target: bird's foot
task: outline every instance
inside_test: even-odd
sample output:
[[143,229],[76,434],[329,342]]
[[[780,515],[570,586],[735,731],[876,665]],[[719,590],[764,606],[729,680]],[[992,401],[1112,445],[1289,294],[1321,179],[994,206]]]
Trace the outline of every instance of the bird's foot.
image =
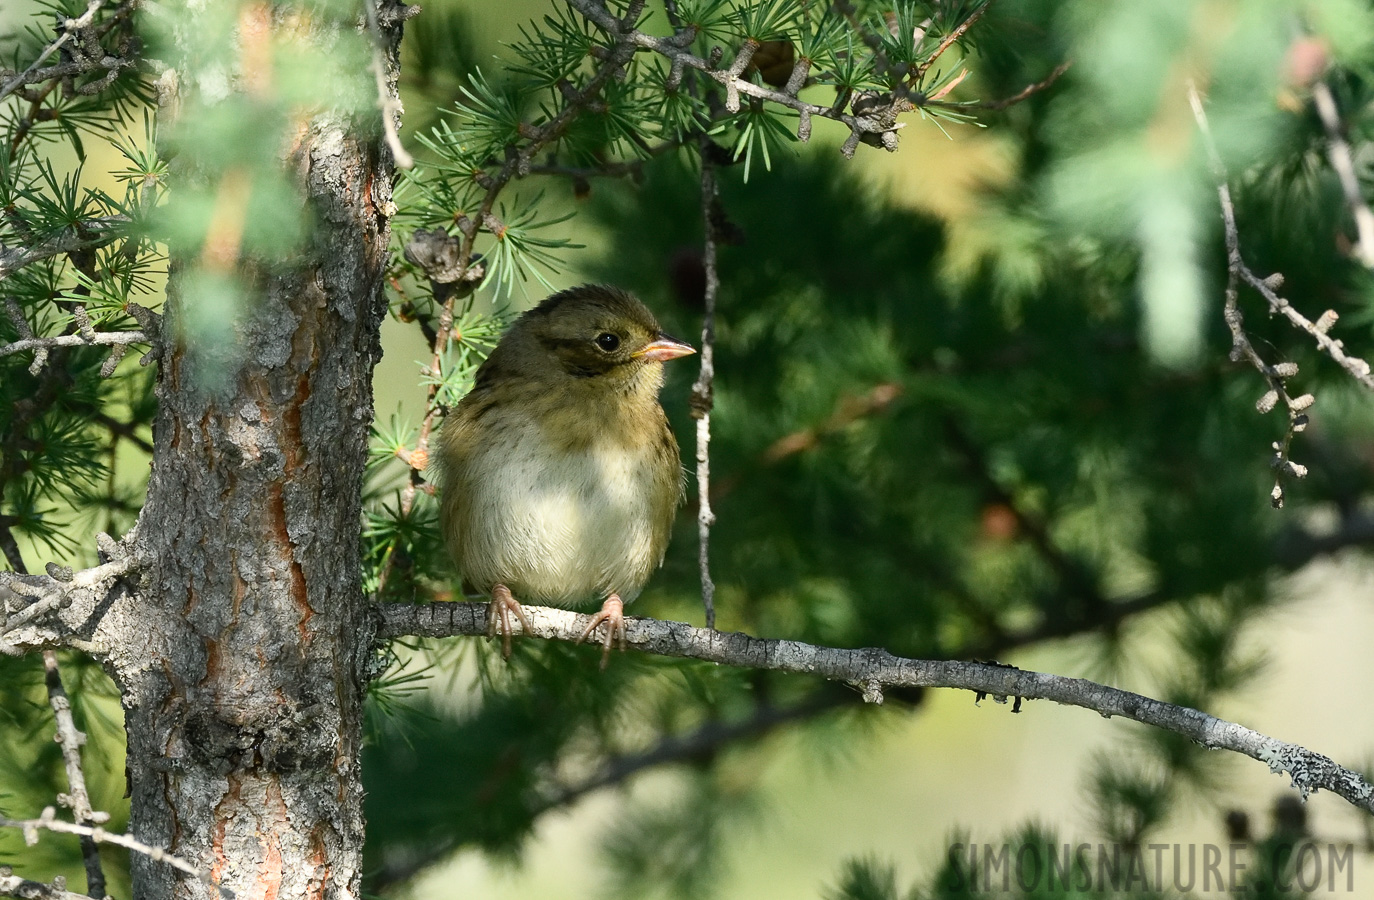
[[592,616],[588,625],[576,643],[584,642],[600,625],[606,624],[606,634],[603,642],[603,652],[600,668],[604,670],[607,665],[612,644],[618,641],[620,648],[624,649],[626,645],[626,634],[622,602],[618,595],[612,593],[604,602],[601,610]]
[[502,584],[498,584],[493,587],[492,598],[488,611],[488,637],[495,637],[498,631],[501,633],[503,658],[509,659],[511,652],[511,637],[512,633],[511,620],[512,613],[520,621],[522,633],[527,634],[532,631],[532,626],[521,605],[513,596],[508,587]]

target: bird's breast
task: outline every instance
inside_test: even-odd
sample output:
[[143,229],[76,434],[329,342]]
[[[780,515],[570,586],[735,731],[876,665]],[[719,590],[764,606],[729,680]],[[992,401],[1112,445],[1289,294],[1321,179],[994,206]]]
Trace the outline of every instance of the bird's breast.
[[667,474],[658,441],[626,442],[620,434],[613,440],[570,440],[567,433],[518,415],[505,414],[472,447],[448,489],[459,493],[445,500],[456,540],[452,550],[466,579],[483,591],[498,583],[506,583],[520,600],[567,605],[602,598],[613,591],[627,601],[633,598],[661,560],[677,495],[663,490],[663,477],[676,478],[678,462],[674,452]]

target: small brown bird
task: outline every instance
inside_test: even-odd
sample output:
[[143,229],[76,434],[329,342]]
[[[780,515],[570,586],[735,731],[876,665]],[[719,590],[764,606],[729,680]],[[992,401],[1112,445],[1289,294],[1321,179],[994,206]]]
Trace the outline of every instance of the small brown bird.
[[654,569],[661,564],[685,486],[678,447],[658,398],[663,379],[662,362],[696,352],[690,346],[663,333],[649,310],[631,294],[606,285],[584,285],[551,296],[516,321],[477,372],[474,388],[447,417],[440,438],[441,525],[447,546],[469,588],[490,595],[489,634],[500,632],[509,655],[512,613],[528,632],[529,623],[518,600],[569,607],[598,599],[604,602],[581,638],[606,625],[602,666],[614,641],[624,642],[623,604],[634,600]]

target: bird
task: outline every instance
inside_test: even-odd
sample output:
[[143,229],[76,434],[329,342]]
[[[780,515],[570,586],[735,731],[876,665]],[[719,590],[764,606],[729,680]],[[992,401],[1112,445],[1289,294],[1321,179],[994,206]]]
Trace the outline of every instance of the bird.
[[678,445],[659,400],[664,362],[695,353],[695,348],[663,332],[649,309],[631,293],[605,284],[586,284],[554,294],[519,316],[476,372],[473,387],[446,416],[439,435],[438,472],[441,533],[468,591],[490,596],[488,634],[501,633],[504,655],[509,656],[513,615],[528,634],[531,628],[520,601],[567,608],[602,601],[578,642],[604,626],[602,668],[614,643],[625,644],[624,605],[635,599],[664,557],[676,511],[684,498],[685,480]]

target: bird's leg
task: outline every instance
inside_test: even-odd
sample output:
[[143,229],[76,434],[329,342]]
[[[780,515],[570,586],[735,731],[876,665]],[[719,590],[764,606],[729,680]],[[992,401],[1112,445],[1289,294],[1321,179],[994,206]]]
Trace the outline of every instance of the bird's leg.
[[623,603],[617,594],[612,593],[604,601],[601,610],[592,616],[590,622],[577,642],[580,643],[587,639],[603,622],[606,626],[606,635],[603,642],[603,654],[600,667],[605,670],[611,648],[617,639],[622,650],[626,645],[626,635],[623,611]]
[[508,659],[511,653],[511,636],[512,632],[510,616],[512,611],[521,624],[523,634],[532,632],[532,627],[520,604],[513,596],[509,588],[503,584],[496,584],[492,590],[492,598],[488,611],[488,637],[495,637],[498,629],[502,637],[503,658]]

